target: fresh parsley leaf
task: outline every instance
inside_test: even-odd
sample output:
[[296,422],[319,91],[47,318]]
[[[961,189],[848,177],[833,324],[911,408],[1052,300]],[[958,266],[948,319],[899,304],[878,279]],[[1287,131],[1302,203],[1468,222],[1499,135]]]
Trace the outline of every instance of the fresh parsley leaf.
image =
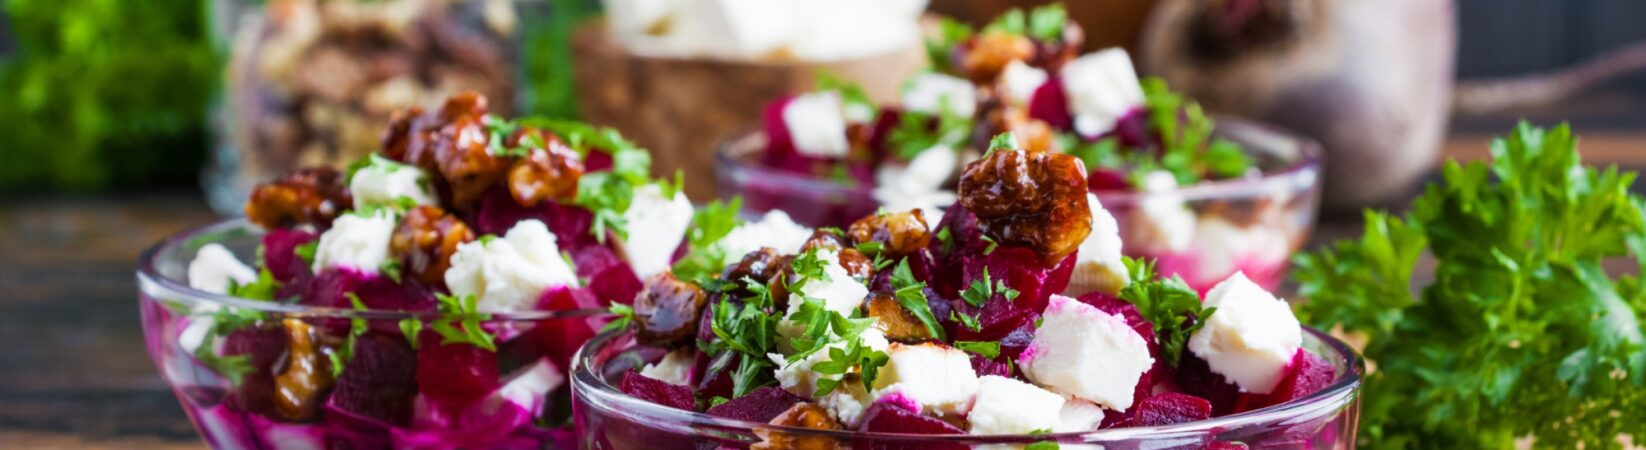
[[490,314],[478,312],[476,296],[470,295],[459,297],[443,294],[435,294],[443,317],[430,324],[431,328],[442,336],[442,345],[453,344],[468,344],[493,352],[497,351],[494,336],[483,328],[481,323],[491,318]]
[[602,333],[618,330],[627,329],[630,325],[634,323],[635,316],[635,312],[632,306],[618,303],[613,303],[609,308],[609,312],[617,318],[606,324],[601,330]]
[[943,254],[947,255],[952,252],[954,245],[952,234],[950,230],[947,226],[945,226],[938,230],[935,237],[941,242]]
[[378,268],[379,273],[385,276],[395,283],[398,284],[402,283],[402,266],[399,260],[390,259],[383,262]]
[[[968,304],[974,307],[983,307],[989,299],[993,297],[998,289],[1006,288],[1004,284],[993,279],[986,266],[983,272],[983,278],[975,280],[964,290],[960,294],[961,298]],[[1013,290],[1012,298],[1016,297],[1016,291]]]
[[[1521,123],[1512,134],[1491,144],[1491,162],[1446,163],[1439,182],[1430,184],[1405,216],[1367,212],[1364,236],[1296,257],[1295,276],[1307,301],[1300,306],[1300,318],[1314,326],[1364,337],[1364,354],[1378,366],[1365,378],[1361,434],[1366,442],[1391,442],[1430,448],[1516,448],[1516,439],[1531,436],[1539,448],[1620,448],[1619,435],[1632,434],[1638,444],[1646,412],[1646,332],[1642,327],[1646,304],[1638,263],[1646,255],[1646,200],[1630,191],[1636,173],[1586,167],[1579,158],[1576,138],[1567,125],[1544,129]],[[1434,258],[1432,278],[1414,273],[1425,252]],[[1636,264],[1604,270],[1604,262],[1637,260]],[[1432,279],[1426,286],[1411,286],[1415,279]]]
[[1026,35],[1028,31],[1027,17],[1022,9],[1013,8],[998,16],[995,20],[988,24],[983,29],[983,33],[992,33],[997,32],[1018,35]]
[[242,285],[230,278],[227,294],[231,296],[248,299],[270,301],[274,300],[275,292],[280,288],[280,283],[274,279],[270,270],[265,267],[260,269],[256,281]]
[[294,247],[294,254],[303,260],[306,266],[311,266],[314,262],[319,240],[316,239]]
[[1035,8],[1029,13],[1027,27],[1029,37],[1042,41],[1061,41],[1068,18],[1067,13],[1062,4],[1058,3],[1052,3],[1047,5]]
[[983,251],[983,255],[989,255],[998,248],[998,242],[993,239],[986,234],[979,235],[983,241],[987,243],[987,245]]
[[419,336],[425,324],[419,318],[407,318],[399,321],[398,324],[400,329],[414,351],[419,347]]
[[1054,441],[1040,441],[1028,445],[1023,448],[1026,450],[1058,450],[1060,447],[1058,443]]
[[481,243],[482,246],[488,246],[494,241],[498,238],[495,234],[485,234],[480,236],[477,240]]
[[955,46],[971,38],[976,33],[969,25],[947,17],[938,18],[936,26],[936,32],[926,39],[925,46],[929,61],[933,64],[933,70],[945,72],[955,72],[951,60]]
[[687,237],[688,250],[685,256],[673,266],[672,272],[681,279],[698,280],[707,280],[723,271],[727,257],[740,257],[744,255],[726,255],[726,250],[719,242],[741,223],[737,217],[742,205],[742,197],[734,197],[728,202],[712,201],[695,211]]
[[925,293],[926,283],[918,281],[913,275],[907,258],[901,260],[893,270],[890,280],[894,293],[894,297],[901,307],[908,311],[920,321],[934,339],[941,341],[946,340],[944,331],[939,321],[931,310]]
[[1017,139],[1014,133],[1010,132],[1005,132],[997,135],[992,138],[990,142],[988,152],[991,153],[998,149],[1007,149],[1005,150],[1017,149]]
[[[368,323],[366,319],[354,316],[350,321],[350,328],[343,344],[338,347],[325,350],[330,362],[331,371],[333,378],[340,376],[343,372],[348,362],[352,361],[355,346],[359,337],[367,331]],[[345,295],[350,301],[355,311],[364,311],[368,309],[358,295],[348,291]]]
[[966,147],[972,135],[973,121],[971,117],[960,115],[950,108],[947,97],[941,99],[937,115],[906,110],[900,114],[898,125],[887,135],[887,142],[897,157],[904,160],[911,160],[925,151],[962,148]]
[[1217,308],[1202,308],[1200,296],[1179,277],[1165,278],[1157,276],[1153,262],[1124,258],[1124,262],[1130,274],[1131,282],[1120,291],[1119,297],[1135,306],[1141,316],[1152,324],[1157,344],[1161,347],[1162,356],[1172,367],[1176,367],[1191,335],[1200,328]]
[[[246,375],[256,370],[250,363],[250,355],[217,355],[216,350],[216,340],[242,328],[256,326],[267,319],[266,314],[261,311],[243,308],[223,307],[211,313],[210,319],[212,323],[201,343],[194,353],[195,358],[203,365],[212,369],[229,380],[232,386],[238,386]],[[208,320],[203,318],[196,318],[192,320]]]
[[815,91],[832,91],[839,92],[844,103],[849,106],[865,107],[875,111],[875,104],[864,89],[858,84],[825,70],[818,70],[815,74]]
[[950,320],[958,322],[966,328],[974,332],[981,331],[981,325],[979,320],[974,316],[961,313],[957,310],[951,310]]
[[[1163,78],[1149,77],[1141,81],[1145,96],[1145,103],[1150,129],[1160,137],[1162,146],[1157,164],[1158,168],[1172,173],[1180,185],[1189,185],[1210,177],[1232,177],[1245,174],[1254,164],[1239,145],[1227,140],[1212,138],[1215,125],[1198,104],[1185,100],[1181,95],[1170,90]],[[1140,169],[1149,170],[1156,168],[1146,164]]]
[[996,341],[955,341],[953,345],[958,349],[982,356],[987,359],[994,359],[999,355],[1001,348],[1001,344]]

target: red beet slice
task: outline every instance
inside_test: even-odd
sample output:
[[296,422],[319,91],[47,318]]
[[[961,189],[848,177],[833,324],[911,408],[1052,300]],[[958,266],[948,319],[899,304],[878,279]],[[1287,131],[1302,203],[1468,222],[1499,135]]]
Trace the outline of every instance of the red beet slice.
[[411,348],[403,335],[383,333],[370,333],[357,338],[352,359],[338,379],[329,401],[331,407],[396,425],[405,425],[411,417],[413,400],[418,391],[417,378],[417,352]]
[[1273,392],[1269,394],[1267,401],[1263,406],[1275,405],[1302,398],[1320,390],[1331,384],[1335,377],[1335,370],[1329,362],[1319,356],[1300,348],[1290,362],[1282,379]]
[[[876,402],[865,411],[860,431],[869,432],[927,435],[955,435],[966,434],[963,430],[941,420],[910,411],[893,403],[883,402]],[[969,448],[965,445],[952,443],[899,441],[892,439],[882,439],[872,440],[864,439],[854,443],[854,449],[873,449],[878,450],[901,449],[947,449],[961,450]]]
[[657,404],[687,411],[694,411],[696,402],[691,389],[686,386],[679,386],[641,375],[636,372],[626,372],[620,383],[620,391],[631,396]]
[[630,304],[643,287],[643,283],[628,264],[619,257],[616,251],[604,245],[584,245],[572,254],[573,260],[578,276],[588,280],[588,286],[602,306],[613,303]]
[[767,386],[752,391],[747,394],[708,409],[707,413],[711,415],[752,422],[767,423],[797,403],[806,401],[806,399],[774,386]]
[[1213,416],[1221,416],[1251,409],[1261,396],[1241,392],[1237,386],[1222,375],[1211,371],[1207,362],[1186,351],[1179,365],[1173,373],[1173,378],[1181,392],[1208,400],[1213,405]]
[[[582,345],[596,334],[608,319],[596,317],[570,317],[538,321],[531,332],[544,352],[557,367],[565,368],[570,366],[571,359]],[[574,288],[559,286],[547,290],[540,299],[538,309],[549,311],[560,311],[597,308],[603,308],[604,304],[595,298],[594,294],[588,288]]]
[[558,246],[562,249],[575,253],[584,245],[597,245],[597,241],[590,231],[593,221],[592,212],[573,205],[563,205],[553,201],[545,201],[532,208],[520,206],[505,187],[499,186],[487,191],[482,197],[477,210],[465,221],[473,226],[477,233],[503,235],[518,222],[531,219],[541,220],[550,231],[556,235]]
[[1153,151],[1161,147],[1161,141],[1158,133],[1150,129],[1148,112],[1142,106],[1131,110],[1117,120],[1113,129],[1104,135],[1104,137],[1114,137],[1121,148]]
[[296,248],[317,239],[317,235],[311,232],[289,229],[272,229],[262,237],[263,255],[264,265],[270,272],[273,278],[283,284],[290,284],[295,280],[308,277],[310,273],[310,266],[294,253]]
[[1068,100],[1059,76],[1053,75],[1033,93],[1028,104],[1029,117],[1044,121],[1058,130],[1073,131],[1073,119],[1068,106]]
[[436,308],[437,302],[430,290],[422,287],[410,278],[404,278],[400,284],[382,274],[369,274],[345,266],[324,271],[308,281],[304,288],[301,303],[305,305],[346,309],[355,309],[350,294],[357,296],[368,310],[430,311]]
[[1138,403],[1133,422],[1133,426],[1159,426],[1203,420],[1210,418],[1212,410],[1212,404],[1204,399],[1191,395],[1172,392],[1166,392],[1149,397]]
[[275,394],[274,373],[275,365],[286,352],[288,337],[282,326],[266,326],[241,328],[230,333],[224,338],[222,353],[227,356],[242,355],[249,355],[253,371],[243,376],[242,381],[226,399],[231,409],[273,416],[277,413],[273,402]]
[[978,377],[993,375],[1004,377],[1012,377],[1010,366],[1006,363],[988,359],[980,355],[972,355],[970,361],[974,371]]
[[416,374],[419,391],[441,409],[456,410],[484,397],[497,389],[500,385],[499,364],[496,353],[465,343],[443,344],[441,335],[426,327],[420,336]]
[[1127,179],[1124,173],[1117,170],[1113,170],[1105,168],[1089,168],[1090,172],[1088,176],[1088,188],[1094,192],[1123,192],[1132,190],[1132,185]]

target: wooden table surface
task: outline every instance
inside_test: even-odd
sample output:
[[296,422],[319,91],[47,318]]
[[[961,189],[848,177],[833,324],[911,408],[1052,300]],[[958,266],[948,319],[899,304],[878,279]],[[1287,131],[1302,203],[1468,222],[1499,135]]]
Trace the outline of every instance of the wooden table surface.
[[[0,437],[0,448],[90,448],[94,449],[201,448],[201,444],[170,391],[158,375],[142,345],[134,272],[136,256],[144,247],[175,231],[216,220],[196,191],[163,191],[99,197],[47,196],[0,201],[0,341]],[[1585,159],[1592,162],[1621,162],[1628,168],[1646,168],[1646,134],[1585,134]],[[1317,244],[1358,234],[1358,214],[1338,214],[1323,217],[1313,239]],[[1463,136],[1448,140],[1446,154],[1464,158],[1484,158],[1486,137]]]

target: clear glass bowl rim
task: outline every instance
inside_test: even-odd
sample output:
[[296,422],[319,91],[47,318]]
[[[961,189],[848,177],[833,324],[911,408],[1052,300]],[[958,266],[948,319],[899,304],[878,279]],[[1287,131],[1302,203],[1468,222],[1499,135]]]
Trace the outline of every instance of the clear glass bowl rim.
[[714,416],[700,412],[678,410],[629,396],[593,374],[591,349],[602,347],[629,333],[616,331],[603,332],[586,342],[572,359],[571,384],[574,403],[587,402],[580,396],[591,395],[609,406],[587,406],[596,414],[612,414],[608,410],[617,410],[645,419],[654,419],[674,424],[686,424],[693,429],[712,429],[748,432],[758,430],[779,432],[795,436],[817,436],[851,440],[929,441],[937,439],[947,443],[972,444],[999,443],[1003,441],[1022,443],[1051,440],[1095,443],[1143,439],[1177,439],[1187,435],[1238,430],[1245,426],[1281,422],[1285,419],[1351,403],[1357,394],[1366,370],[1361,356],[1348,344],[1314,328],[1303,327],[1306,342],[1312,337],[1341,358],[1347,371],[1330,385],[1304,398],[1272,406],[1206,420],[1169,425],[1104,429],[1097,431],[1027,435],[941,435],[823,430],[772,425]]
[[[208,292],[193,288],[186,281],[166,276],[160,270],[160,259],[169,256],[186,247],[196,247],[262,230],[243,218],[234,218],[194,227],[170,235],[153,244],[140,253],[137,271],[139,289],[147,301],[177,301],[189,305],[210,305],[267,312],[299,317],[357,318],[371,320],[398,320],[411,318],[432,320],[455,315],[431,311],[361,310],[280,303]],[[553,319],[589,317],[610,314],[606,309],[585,308],[576,310],[531,311],[503,313],[489,313],[488,322],[518,321],[537,321]]]
[[[1095,192],[1101,200],[1124,204],[1133,203],[1152,196],[1174,195],[1186,201],[1253,197],[1280,191],[1304,191],[1317,185],[1324,160],[1322,146],[1315,140],[1275,126],[1236,117],[1216,116],[1216,135],[1230,138],[1248,148],[1263,146],[1264,142],[1286,141],[1297,149],[1296,158],[1283,168],[1253,177],[1208,181],[1171,189],[1147,192],[1129,191]],[[733,134],[722,142],[715,154],[718,177],[755,177],[794,186],[805,191],[869,195],[873,186],[865,184],[847,184],[770,168],[747,161],[746,155],[760,149],[752,147],[755,141],[764,143],[765,136],[758,126],[751,126]],[[1267,137],[1258,142],[1237,137]]]

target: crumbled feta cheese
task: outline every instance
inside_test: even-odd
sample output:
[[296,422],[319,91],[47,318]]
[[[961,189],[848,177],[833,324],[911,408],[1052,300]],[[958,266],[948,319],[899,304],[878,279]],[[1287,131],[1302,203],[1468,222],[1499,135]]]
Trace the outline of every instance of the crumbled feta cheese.
[[1069,432],[1083,432],[1097,429],[1105,416],[1101,407],[1091,402],[1072,397],[1065,397],[1065,401],[1060,412],[1060,424],[1052,430],[1060,433]]
[[841,93],[834,91],[824,91],[802,95],[792,99],[782,110],[784,124],[797,151],[803,155],[821,158],[835,158],[844,157],[850,151],[846,133],[847,125]]
[[216,243],[210,243],[201,247],[187,268],[187,276],[190,287],[206,292],[218,294],[227,294],[231,281],[242,285],[254,282],[258,276],[256,271],[239,260],[223,245]]
[[564,384],[566,379],[561,370],[547,358],[540,358],[537,363],[515,376],[499,389],[495,395],[500,398],[505,399],[534,413],[545,403],[545,395]]
[[578,282],[574,271],[559,249],[555,237],[541,221],[533,219],[518,222],[503,237],[478,240],[459,245],[444,278],[452,294],[459,296],[475,295],[481,312],[505,312],[529,310],[535,307],[540,295],[548,288],[555,286],[577,286]]
[[933,343],[910,345],[893,343],[886,351],[889,360],[881,369],[875,382],[874,391],[877,397],[901,395],[919,404],[923,412],[936,416],[962,415],[970,410],[973,396],[977,388],[978,378],[970,363],[970,357],[964,351]]
[[695,363],[694,355],[690,349],[679,349],[669,353],[657,363],[644,366],[640,372],[641,375],[676,385],[684,386],[689,383],[689,376]]
[[630,206],[624,214],[627,225],[627,237],[621,245],[631,267],[639,278],[645,279],[669,269],[673,255],[691,224],[694,210],[692,204],[683,192],[676,191],[672,199],[665,198],[662,187],[655,183],[635,188]]
[[1049,78],[1048,73],[1044,70],[1030,66],[1018,60],[1012,60],[1004,69],[1001,75],[1000,84],[1001,91],[1005,93],[1008,100],[1016,104],[1023,105],[1028,103],[1039,88],[1046,83]]
[[1030,347],[1018,361],[1028,379],[1056,391],[1090,401],[1116,411],[1123,411],[1132,404],[1135,387],[1142,376],[1154,363],[1145,340],[1126,323],[1125,319],[1064,296],[1054,294],[1045,310]]
[[837,251],[825,248],[817,250],[818,259],[824,263],[824,279],[812,279],[807,281],[795,291],[791,293],[785,318],[796,313],[807,298],[821,299],[825,310],[836,312],[847,316],[860,307],[868,294],[868,288],[855,279],[840,265]]
[[1239,386],[1242,391],[1260,394],[1269,394],[1282,378],[1286,366],[1300,347],[1302,339],[1300,324],[1285,301],[1276,297],[1237,272],[1207,292],[1204,306],[1218,308],[1190,338],[1188,345],[1190,351],[1207,362],[1212,371],[1223,375]]
[[903,211],[921,209],[928,223],[935,224],[941,221],[943,208],[953,204],[957,198],[953,192],[942,189],[943,184],[952,176],[958,166],[958,157],[951,147],[938,145],[921,152],[905,166],[884,165],[876,172],[876,185],[872,194],[886,211]]
[[368,207],[396,207],[401,198],[409,199],[416,205],[437,205],[437,200],[433,194],[427,173],[417,167],[396,162],[373,155],[370,159],[370,164],[356,171],[350,180],[348,187],[356,208],[361,209]]
[[1144,102],[1144,95],[1129,55],[1123,49],[1113,48],[1084,55],[1065,64],[1061,71],[1061,77],[1076,130],[1084,136],[1098,136],[1111,130],[1117,120]]
[[1095,195],[1088,193],[1087,198],[1092,214],[1092,231],[1079,247],[1077,254],[1077,262],[1066,291],[1067,295],[1076,296],[1089,292],[1096,291],[1111,295],[1115,294],[1129,282],[1129,276],[1122,259],[1122,241],[1117,221],[1101,204]]
[[974,114],[976,105],[976,87],[968,80],[943,74],[927,72],[919,74],[910,79],[902,95],[902,105],[905,110],[915,112],[930,114],[938,114],[943,111],[963,117],[970,117]]
[[982,435],[1025,434],[1038,431],[1055,430],[1062,422],[1061,413],[1064,401],[1062,396],[1033,385],[1009,378],[991,375],[978,378],[975,402],[968,416],[970,424],[969,433]]
[[319,237],[312,268],[317,273],[333,267],[347,267],[367,273],[376,273],[379,267],[389,260],[389,244],[398,219],[386,210],[379,210],[374,215],[345,214],[334,220],[331,228]]
[[774,209],[765,213],[760,220],[740,224],[728,233],[718,244],[725,250],[723,263],[734,264],[750,253],[764,247],[772,248],[780,254],[797,254],[814,231],[810,228],[797,224],[782,210]]
[[1156,171],[1145,174],[1141,191],[1148,193],[1141,200],[1135,213],[1129,216],[1131,231],[1126,242],[1149,252],[1182,252],[1188,249],[1193,240],[1197,217],[1186,204],[1181,194],[1176,192],[1178,185],[1174,176],[1168,171]]
[[[784,355],[777,353],[771,353],[767,355],[777,366],[774,376],[780,387],[801,397],[812,398],[817,390],[817,382],[822,379],[840,380],[843,376],[838,374],[821,374],[810,369],[818,363],[829,361],[831,349],[844,349],[846,345],[845,340],[832,343],[800,360],[789,363]],[[859,336],[864,347],[879,351],[886,351],[890,343],[879,330],[871,329],[866,330]]]
[[817,399],[818,405],[828,410],[833,418],[843,424],[849,429],[855,429],[861,424],[864,412],[874,399],[866,390],[861,382],[843,383],[829,393]]
[[1199,219],[1192,241],[1198,263],[1197,268],[1192,275],[1191,285],[1210,285],[1223,279],[1243,267],[1249,270],[1254,266],[1267,267],[1284,263],[1290,252],[1291,244],[1284,232],[1266,224],[1243,227],[1215,215],[1208,215]]

